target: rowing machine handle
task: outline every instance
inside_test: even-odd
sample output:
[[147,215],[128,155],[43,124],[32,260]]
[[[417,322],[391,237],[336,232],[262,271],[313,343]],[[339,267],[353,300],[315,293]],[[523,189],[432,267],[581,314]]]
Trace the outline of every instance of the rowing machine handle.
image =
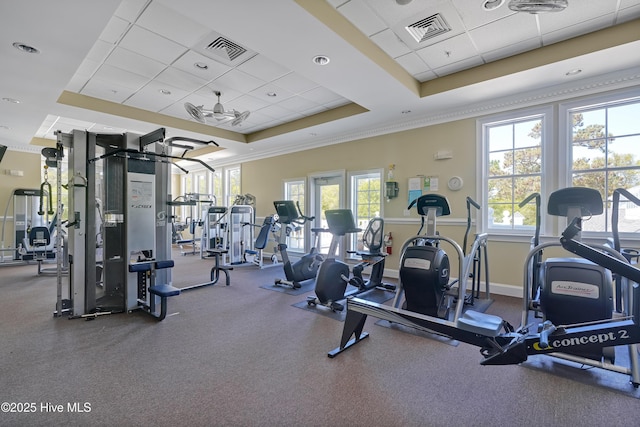
[[544,349],[548,348],[549,346],[549,335],[556,331],[556,327],[548,320],[542,323],[542,330],[540,333],[540,347]]

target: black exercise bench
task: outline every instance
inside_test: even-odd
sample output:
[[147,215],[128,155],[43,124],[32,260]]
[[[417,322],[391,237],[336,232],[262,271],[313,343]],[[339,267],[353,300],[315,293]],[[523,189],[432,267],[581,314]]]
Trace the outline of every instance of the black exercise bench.
[[[160,314],[156,315],[155,304],[155,298],[151,297],[149,306],[144,303],[140,306],[145,309],[148,313],[157,318],[158,321],[162,321],[166,317],[167,311],[167,298],[170,297],[180,295],[181,290],[169,284],[155,284],[155,270],[159,269],[174,268],[174,260],[165,260],[163,261],[147,261],[131,264],[128,267],[129,272],[133,272],[138,273],[138,276],[148,274],[150,286],[148,290],[152,295],[160,297]],[[146,285],[146,278],[144,282]]]

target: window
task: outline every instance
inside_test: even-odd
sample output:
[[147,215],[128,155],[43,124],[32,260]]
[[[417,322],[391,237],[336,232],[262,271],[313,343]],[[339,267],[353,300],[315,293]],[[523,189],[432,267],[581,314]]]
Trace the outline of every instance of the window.
[[483,221],[484,229],[496,233],[511,234],[521,232],[528,232],[535,227],[535,205],[529,204],[520,208],[519,203],[532,193],[542,193],[544,187],[543,178],[545,147],[551,125],[548,110],[526,112],[510,117],[499,117],[480,122],[483,151],[483,186],[484,204]]
[[[356,226],[364,231],[368,224],[370,219],[378,216],[382,216],[382,170],[377,170],[351,174],[350,179],[351,208],[356,222]],[[362,232],[350,235],[348,250],[352,251],[357,250],[363,250],[362,237]]]
[[[285,181],[284,186],[284,199],[293,201],[299,203],[300,209],[305,210],[305,185],[306,183],[304,179],[293,179],[295,180]],[[291,232],[288,236],[286,242],[288,249],[292,252],[298,252],[303,253],[307,251],[305,247],[305,232],[304,228],[300,228]]]
[[[570,157],[569,185],[598,189],[604,199],[604,215],[595,216],[588,221],[583,221],[583,231],[611,232],[611,201],[613,192],[618,188],[624,188],[636,197],[640,195],[640,121],[640,99],[617,101],[593,106],[568,108],[568,139],[570,143],[569,153]],[[638,232],[639,207],[629,202],[620,204],[619,219],[619,231],[624,232]]]
[[226,182],[225,183],[225,192],[226,206],[231,206],[235,200],[236,196],[241,195],[241,174],[240,165],[235,167],[225,169]]
[[[478,120],[479,166],[483,176],[478,188],[483,205],[481,224],[483,230],[494,234],[529,235],[535,223],[535,207],[532,203],[520,209],[518,203],[535,191],[541,193],[542,206],[542,234],[557,235],[565,227],[565,221],[546,216],[546,203],[553,190],[574,186],[594,188],[602,194],[604,215],[596,215],[583,222],[585,237],[606,237],[601,234],[611,232],[612,193],[622,187],[635,196],[640,197],[640,89],[631,89],[577,99],[544,107],[506,113]],[[639,231],[640,207],[622,198],[619,214],[619,230],[629,238]]]
[[209,177],[211,181],[210,183],[211,193],[215,197],[216,203],[219,206],[224,204],[223,187],[223,176],[221,171],[217,170],[213,173],[209,172]]

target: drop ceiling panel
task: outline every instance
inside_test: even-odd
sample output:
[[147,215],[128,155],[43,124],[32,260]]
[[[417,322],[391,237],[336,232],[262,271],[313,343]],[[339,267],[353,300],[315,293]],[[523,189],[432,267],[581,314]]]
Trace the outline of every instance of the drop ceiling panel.
[[495,50],[512,45],[524,40],[539,36],[535,16],[527,13],[518,13],[507,17],[487,25],[469,31],[472,40],[481,53]]
[[108,64],[104,64],[95,73],[91,80],[97,80],[98,83],[101,82],[108,85],[112,84],[118,86],[125,87],[133,91],[137,90],[149,82],[149,78],[112,66]]
[[[542,34],[560,30],[566,27],[572,26],[581,22],[587,21],[607,15],[612,15],[616,8],[618,0],[579,1],[569,1],[569,5],[565,11],[557,13],[540,14],[538,17],[540,25],[540,30]],[[611,20],[608,25],[613,25],[613,16],[610,16]]]
[[294,93],[299,93],[307,91],[314,88],[318,86],[317,84],[295,72],[291,72],[277,79],[272,82],[278,86],[286,88]]
[[253,115],[255,111],[268,106],[272,104],[254,96],[248,94],[244,95],[238,97],[233,100],[233,103],[241,106],[243,111],[248,110],[252,112],[251,114]]
[[296,112],[300,112],[302,114],[307,111],[317,111],[319,105],[303,97],[299,96],[294,96],[283,101],[278,104],[282,107],[288,110]]
[[[172,63],[172,67],[176,68],[206,80],[210,81],[219,77],[231,69],[229,66],[213,60],[198,53],[190,50]],[[195,66],[196,63],[206,65],[206,70]]]
[[102,63],[109,54],[115,47],[114,45],[105,41],[101,40],[97,40],[92,47],[88,53],[85,59],[90,59]]
[[141,27],[134,25],[127,33],[120,42],[120,46],[140,53],[142,55],[168,65],[176,59],[187,51],[187,48],[181,45],[154,33]]
[[333,92],[323,87],[320,86],[305,92],[301,93],[300,96],[320,105],[326,105],[332,103],[339,103],[342,105],[350,102]]
[[483,59],[478,56],[476,56],[450,64],[448,64],[433,70],[438,76],[443,76],[447,75],[470,68],[484,64]]
[[[257,98],[262,100],[271,105],[281,102],[295,95],[290,91],[278,86],[274,84],[269,83],[258,88],[248,93]],[[276,96],[269,96],[269,93],[276,94]]]
[[188,93],[196,91],[206,85],[208,81],[202,78],[200,78],[194,75],[173,67],[168,67],[157,76],[155,80],[160,83],[169,85],[180,88]]
[[[217,91],[221,93],[220,101],[227,110],[232,108],[230,102],[242,95],[242,93],[234,89],[221,84],[217,84],[216,82],[210,82],[208,85],[189,95],[186,100],[195,104],[196,105],[204,105],[211,110],[217,101],[217,97],[213,91]],[[192,101],[192,99],[201,99],[203,102],[197,103]]]
[[[188,92],[156,81],[152,81],[124,102],[126,103],[124,104],[151,111],[157,112],[182,99],[188,95]],[[171,93],[164,94],[160,91],[168,91]]]
[[588,21],[565,27],[562,27],[555,31],[548,32],[543,34],[542,37],[543,44],[547,45],[570,38],[572,34],[579,33],[584,33],[587,28],[594,30],[606,28],[611,25],[614,19],[614,14],[608,14]]
[[149,0],[123,0],[122,2],[115,12],[114,15],[122,18],[130,22],[134,22],[142,12],[146,6]]
[[435,13],[445,13],[448,15],[458,14],[450,0],[415,0],[406,5],[400,6],[394,1],[390,0],[366,0],[366,2],[389,27],[393,27],[402,21],[409,20],[415,21],[424,17],[432,15]]
[[390,29],[387,29],[372,36],[371,40],[375,43],[391,57],[394,58],[407,54],[411,51],[407,45]]
[[429,70],[423,72],[414,74],[414,79],[415,77],[418,81],[423,82],[437,78],[437,76],[433,71]]
[[218,78],[214,82],[214,84],[220,84],[239,92],[246,93],[250,92],[265,84],[266,82],[236,69],[233,69]]
[[130,26],[130,21],[125,20],[121,18],[114,16],[110,20],[105,28],[102,32],[100,36],[100,40],[110,44],[115,45],[122,37]]
[[275,80],[291,72],[290,70],[281,65],[274,62],[262,55],[257,55],[238,65],[237,69],[259,79],[267,82]]
[[82,88],[96,71],[102,63],[88,59],[85,59],[80,66],[68,84],[64,89],[75,92],[79,92]]
[[420,58],[432,69],[436,69],[456,63],[474,57],[479,58],[478,54],[468,35],[466,34],[461,34],[434,45],[432,45],[416,51]]
[[189,19],[176,11],[156,2],[152,2],[144,11],[135,24],[186,47],[190,47],[207,34],[210,29]]
[[122,103],[135,92],[134,90],[121,86],[116,83],[110,82],[107,84],[96,79],[92,79],[84,86],[80,93],[89,96],[117,103]]
[[509,46],[502,47],[498,49],[492,51],[484,52],[482,56],[486,63],[497,60],[511,56],[534,49],[542,46],[539,36],[528,40],[524,40]]
[[423,72],[427,69],[427,66],[417,53],[413,52],[407,54],[394,59],[408,72],[413,75],[416,75]]
[[167,65],[129,50],[117,46],[111,53],[106,60],[105,63],[110,65],[136,74],[151,79],[158,75],[161,71],[165,69]]
[[260,113],[261,113],[273,119],[281,120],[284,117],[291,116],[293,112],[278,105],[271,105],[260,109]]
[[338,11],[342,14],[365,34],[369,37],[382,31],[388,27],[383,20],[367,5],[361,0],[351,0],[338,7]]
[[625,8],[621,7],[617,15],[616,24],[624,23],[630,20],[635,19],[640,15],[640,3],[632,5],[628,5],[632,1],[635,3],[637,0],[631,0],[627,2],[622,2],[626,4]]
[[487,10],[483,8],[484,1],[452,0],[453,3],[461,17],[466,29],[468,30],[482,26],[515,13],[507,7],[506,2],[502,6],[492,10]]

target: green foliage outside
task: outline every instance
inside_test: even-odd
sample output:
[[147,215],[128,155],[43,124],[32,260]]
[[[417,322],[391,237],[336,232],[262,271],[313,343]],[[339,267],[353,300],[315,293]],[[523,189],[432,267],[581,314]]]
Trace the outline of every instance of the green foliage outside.
[[[630,153],[616,152],[616,143],[620,138],[616,138],[610,133],[605,135],[605,124],[590,124],[585,126],[583,113],[576,113],[571,115],[573,121],[572,144],[572,185],[598,189],[605,200],[610,197],[616,188],[629,188],[640,184],[640,168],[640,160]],[[538,141],[537,145],[492,153],[489,162],[489,179],[488,183],[489,207],[494,213],[493,222],[501,224],[504,217],[514,218],[522,215],[522,226],[535,226],[535,206],[533,202],[521,208],[517,204],[533,192],[540,192],[541,187],[542,165],[542,149],[540,144],[542,128],[542,122],[538,121],[526,136]],[[514,147],[518,147],[518,141],[514,141]]]

